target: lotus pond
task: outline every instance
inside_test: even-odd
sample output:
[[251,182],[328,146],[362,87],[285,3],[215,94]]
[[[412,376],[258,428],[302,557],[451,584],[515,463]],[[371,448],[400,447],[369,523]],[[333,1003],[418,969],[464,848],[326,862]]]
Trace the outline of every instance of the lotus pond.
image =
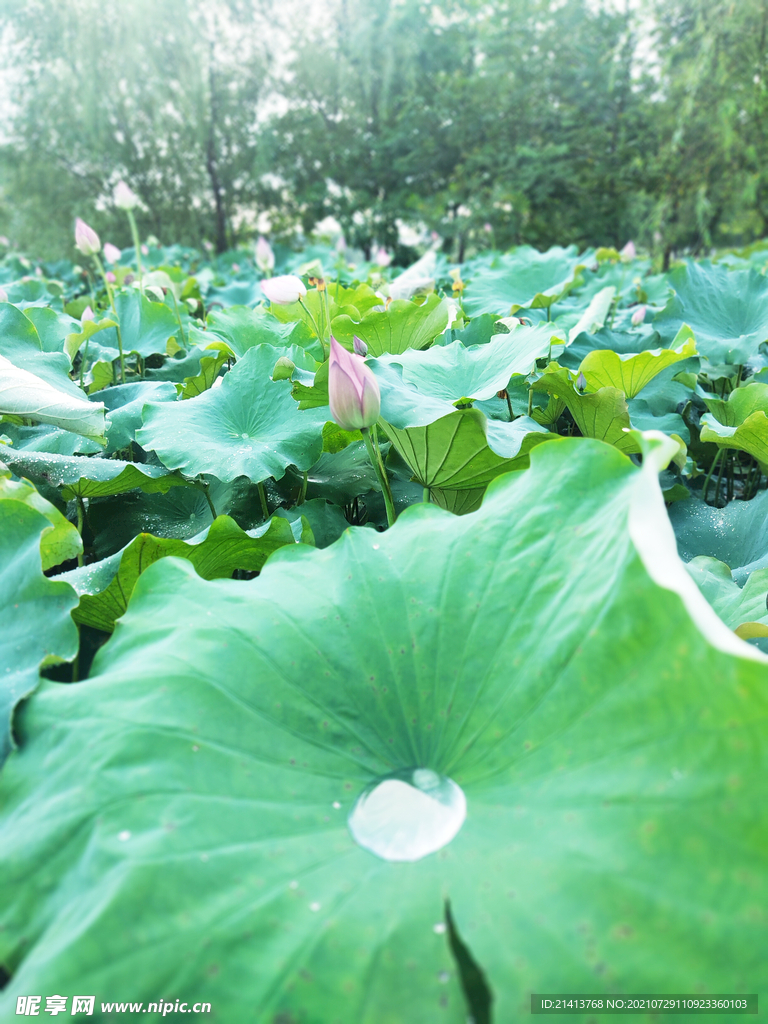
[[[768,247],[678,264],[662,275],[632,251],[518,248],[451,266],[433,251],[409,269],[348,260],[328,247],[278,255],[239,251],[212,259],[177,246],[102,252],[82,240],[80,263],[39,264],[10,252],[0,263],[0,875],[0,1008],[9,1020],[23,995],[95,994],[94,1019],[119,1019],[101,1002],[207,1001],[205,1019],[266,1024],[503,1024],[529,1015],[531,993],[757,993],[766,979],[768,606]],[[333,418],[332,336],[379,397],[369,431]],[[276,292],[275,276],[300,280],[297,295]]]

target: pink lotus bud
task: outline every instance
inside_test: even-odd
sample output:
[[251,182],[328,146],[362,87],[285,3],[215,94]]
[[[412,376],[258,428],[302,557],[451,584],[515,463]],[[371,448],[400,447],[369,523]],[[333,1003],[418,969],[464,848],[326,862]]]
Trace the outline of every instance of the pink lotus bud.
[[107,271],[105,275],[105,280],[111,284],[116,283],[117,278],[113,271]]
[[275,257],[272,249],[266,238],[259,236],[256,245],[256,263],[259,270],[264,273],[270,272],[274,268],[275,262]]
[[637,254],[634,242],[631,240],[626,243],[620,253],[621,257],[627,260],[630,260],[635,258]]
[[586,389],[587,383],[584,373],[580,371],[576,380],[575,385],[576,389],[580,392],[582,392]]
[[0,245],[4,246],[5,247],[10,247],[10,242],[7,236],[1,235],[0,236]]
[[646,313],[646,305],[640,305],[634,311],[631,318],[631,324],[634,326],[639,326],[644,322]]
[[210,241],[206,240],[202,244],[204,249],[208,253],[212,252],[213,248],[213,244]]
[[141,244],[140,248],[141,250],[141,254],[145,256],[149,256],[149,247],[145,244]]
[[75,245],[82,254],[86,256],[92,256],[98,253],[101,248],[101,243],[99,237],[96,232],[81,219],[77,218],[75,224]]
[[485,232],[490,234],[493,230],[492,225],[488,222],[487,221],[484,225],[484,230]]
[[329,403],[332,417],[342,429],[349,431],[370,427],[377,421],[381,404],[379,387],[373,372],[367,367],[362,357],[349,352],[332,337],[328,377]]
[[104,255],[107,261],[113,264],[118,262],[121,256],[121,250],[116,246],[111,243],[107,242],[103,248]]
[[140,201],[138,197],[128,185],[124,181],[120,181],[117,185],[114,192],[114,203],[120,209],[127,211],[132,209],[138,205]]
[[81,315],[81,323],[85,323],[87,321],[94,321],[95,319],[94,313],[89,304],[83,311]]
[[269,300],[279,305],[285,305],[297,302],[301,296],[306,295],[307,290],[300,278],[294,275],[283,275],[261,281],[260,285],[262,291]]
[[0,302],[8,302],[8,295],[6,291],[1,286],[0,288]]
[[347,244],[345,239],[342,234],[337,241],[335,247],[337,252],[341,254],[345,253],[347,248]]
[[382,247],[380,247],[374,252],[372,262],[382,268],[388,267],[392,261],[392,256]]
[[239,263],[233,263],[231,266],[232,271],[235,273],[239,273],[241,268],[240,267]]
[[353,348],[355,353],[360,356],[365,357],[368,353],[368,345],[361,339],[356,334],[353,338]]

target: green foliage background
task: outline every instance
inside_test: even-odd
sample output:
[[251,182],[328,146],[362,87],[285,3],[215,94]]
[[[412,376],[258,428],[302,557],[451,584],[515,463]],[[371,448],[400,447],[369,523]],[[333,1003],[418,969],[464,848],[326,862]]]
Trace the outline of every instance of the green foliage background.
[[764,0],[655,0],[646,4],[537,0],[448,0],[438,6],[415,0],[331,0],[309,7],[266,0],[117,0],[108,6],[93,0],[0,0],[5,110],[0,152],[0,231],[22,247],[48,257],[71,254],[71,224],[76,212],[125,247],[131,240],[109,197],[116,180],[124,177],[143,199],[140,231],[187,245],[209,239],[220,252],[253,237],[259,215],[269,215],[273,232],[289,239],[333,214],[348,240],[369,255],[373,244],[395,245],[398,219],[439,232],[446,253],[459,258],[488,246],[602,245],[633,238],[666,263],[676,253],[750,242],[768,233],[765,187],[768,142],[765,81],[767,6]]

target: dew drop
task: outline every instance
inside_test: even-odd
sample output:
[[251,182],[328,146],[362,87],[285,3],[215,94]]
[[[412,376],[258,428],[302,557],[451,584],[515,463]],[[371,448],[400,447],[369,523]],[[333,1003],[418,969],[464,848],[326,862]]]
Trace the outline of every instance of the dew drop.
[[437,851],[449,843],[460,830],[466,815],[466,800],[462,790],[454,781],[425,767],[395,773],[377,780],[362,792],[355,803],[348,820],[350,832],[357,843],[383,859],[391,861],[414,861]]
[[314,902],[309,905],[309,907],[310,911],[314,912],[318,912],[321,908],[321,904],[318,902]]
[[433,932],[436,934],[444,934],[446,930],[446,924],[443,922],[439,922],[433,925]]
[[332,805],[334,809],[338,810],[339,809],[341,808],[341,803],[337,801],[334,801]]
[[118,840],[122,842],[129,840],[131,836],[131,832],[128,830],[122,830],[118,835]]

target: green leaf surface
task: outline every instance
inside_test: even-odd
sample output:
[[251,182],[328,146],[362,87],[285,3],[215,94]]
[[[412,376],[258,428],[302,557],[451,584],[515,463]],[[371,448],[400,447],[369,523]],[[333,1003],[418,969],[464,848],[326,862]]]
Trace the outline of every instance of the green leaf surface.
[[612,387],[624,392],[625,396],[629,399],[635,398],[659,373],[676,363],[696,355],[695,341],[690,339],[676,349],[662,349],[648,350],[632,355],[620,355],[612,351],[592,351],[583,360],[580,367],[590,390],[596,390],[602,387]]
[[144,411],[144,425],[136,434],[137,441],[146,449],[155,451],[169,469],[179,469],[188,475],[210,474],[225,482],[244,475],[256,483],[270,477],[281,478],[290,464],[307,471],[317,460],[322,450],[322,427],[328,417],[324,410],[299,411],[291,395],[291,381],[273,381],[270,376],[277,360],[286,350],[260,344],[249,350],[224,377],[220,386],[188,401],[160,405],[148,404]]
[[48,352],[58,352],[65,351],[65,340],[70,333],[80,328],[80,323],[72,317],[65,313],[60,313],[50,307],[29,307],[24,310],[24,314],[35,326],[43,351]]
[[743,585],[751,572],[768,567],[768,492],[763,491],[749,501],[732,501],[724,508],[712,507],[694,495],[686,501],[676,503],[668,512],[676,537],[681,558],[686,562],[700,555],[713,556],[728,565],[739,585]]
[[764,411],[757,411],[748,416],[742,423],[734,427],[721,424],[710,414],[702,415],[700,423],[700,438],[702,442],[712,442],[723,448],[740,450],[748,453],[758,460],[764,467],[764,473],[768,467],[768,417]]
[[728,627],[734,630],[745,622],[761,622],[768,625],[768,608],[766,604],[766,595],[768,595],[768,569],[763,569],[752,572],[742,588],[735,581],[728,566],[717,559],[705,556],[697,556],[687,565],[687,569],[701,591],[718,615]]
[[39,667],[75,657],[78,649],[78,635],[69,613],[77,602],[77,595],[67,583],[51,581],[43,575],[41,564],[41,539],[50,529],[50,519],[25,500],[14,500],[9,496],[0,502],[0,616],[2,620],[0,639],[0,763],[4,761],[12,745],[11,722],[16,705],[33,691],[39,682]]
[[[589,441],[561,439],[536,451],[530,471],[493,484],[478,512],[458,518],[426,504],[407,510],[388,533],[351,529],[329,549],[284,548],[252,583],[201,580],[187,561],[164,559],[142,575],[113,639],[98,653],[90,679],[74,687],[46,683],[18,714],[20,743],[1,776],[0,959],[13,974],[0,1004],[12,1016],[17,995],[32,992],[94,992],[97,998],[144,1000],[179,991],[211,1002],[221,1020],[378,1023],[466,1020],[444,921],[446,897],[460,936],[493,991],[495,1021],[516,1021],[529,1013],[531,992],[593,991],[620,992],[741,992],[763,989],[767,846],[763,820],[768,664],[720,623],[676,557],[652,456],[640,471],[617,451]],[[416,767],[451,777],[466,796],[467,816],[455,838],[436,853],[403,863],[380,858],[354,842],[346,823],[358,795],[386,778],[412,779]]]
[[42,514],[48,521],[49,525],[41,534],[40,547],[43,571],[48,570],[66,561],[74,558],[83,551],[82,541],[75,526],[67,520],[57,508],[43,497],[28,480],[13,481],[0,462],[0,501],[10,500],[21,502]]
[[336,541],[349,526],[342,509],[338,505],[321,498],[314,498],[290,509],[279,508],[275,514],[291,523],[302,517],[309,523],[315,546],[323,549]]
[[[274,517],[257,529],[245,533],[229,516],[219,516],[205,531],[189,541],[157,537],[143,532],[122,551],[108,559],[110,569],[87,566],[62,574],[59,578],[69,583],[80,596],[80,603],[73,613],[74,622],[111,633],[117,621],[124,613],[139,576],[153,563],[164,557],[177,557],[187,559],[203,579],[229,578],[235,570],[260,571],[270,554],[280,547],[297,542],[289,522],[282,518]],[[313,535],[307,520],[297,523],[299,537],[303,543],[313,543]]]
[[[0,301],[0,355],[18,369],[32,374],[43,381],[49,386],[75,400],[84,401],[83,391],[69,378],[70,360],[62,351],[49,351],[45,349],[32,321],[23,313],[14,306]],[[0,358],[0,365],[5,365]]]
[[134,288],[118,293],[115,297],[115,307],[118,314],[123,350],[125,354],[135,352],[144,357],[159,353],[165,354],[168,339],[175,336],[179,329],[178,321],[173,311],[163,303],[152,301]]
[[124,462],[120,460],[59,455],[25,451],[20,453],[10,450],[3,453],[4,460],[15,473],[62,489],[62,497],[66,500],[76,497],[91,498],[120,494],[138,488],[146,492],[166,492],[169,488],[177,486],[189,486],[189,482],[162,467]]
[[566,248],[554,247],[543,254],[529,246],[520,246],[508,254],[496,257],[489,269],[469,282],[463,294],[463,305],[468,316],[475,317],[487,313],[509,315],[522,308],[540,308],[550,306],[574,287],[587,259],[587,253],[580,256],[575,246]]
[[426,425],[400,428],[384,419],[384,426],[395,448],[411,469],[414,479],[424,487],[448,489],[480,489],[503,472],[527,468],[532,447],[556,437],[529,417],[520,417],[511,423],[487,420],[481,411],[474,409],[457,410]]
[[675,293],[664,308],[654,319],[654,326],[669,345],[682,325],[688,325],[695,334],[698,351],[714,364],[726,363],[743,364],[756,353],[761,343],[768,340],[768,279],[755,271],[730,271],[723,265],[713,265],[706,261],[698,263],[688,261],[668,274]]
[[382,364],[396,363],[402,367],[402,381],[412,385],[422,394],[441,399],[450,404],[464,397],[476,400],[487,400],[506,387],[512,375],[527,375],[534,368],[536,359],[547,356],[552,346],[553,332],[546,324],[533,327],[518,327],[508,334],[497,334],[486,344],[469,348],[458,342],[424,351],[408,351],[400,355],[380,358]]
[[106,412],[107,454],[126,448],[135,438],[135,432],[141,426],[143,406],[149,402],[166,402],[175,401],[177,396],[176,388],[169,382],[136,381],[108,388],[100,392],[100,399],[104,404]]
[[16,415],[56,426],[92,438],[101,438],[104,433],[104,406],[100,403],[92,402],[78,389],[76,397],[69,388],[62,390],[52,385],[46,380],[25,369],[18,367],[0,354],[0,414]]
[[616,293],[616,286],[608,286],[600,289],[592,298],[586,308],[572,328],[570,328],[568,338],[569,344],[576,340],[582,333],[593,334],[603,327],[613,304]]
[[626,432],[631,426],[624,392],[614,387],[602,387],[594,393],[581,393],[575,386],[574,376],[566,368],[550,369],[532,385],[534,390],[543,391],[564,402],[583,436],[603,441],[627,453],[638,452],[636,441]]
[[307,349],[319,360],[322,356],[322,347],[314,336],[302,324],[295,322],[283,323],[262,306],[255,309],[243,306],[234,306],[228,309],[212,310],[208,315],[206,332],[195,328],[191,332],[191,340],[203,348],[218,347],[239,359],[252,347],[264,343],[277,347],[297,345]]
[[97,322],[93,320],[86,320],[80,324],[74,323],[80,330],[69,332],[64,341],[63,350],[72,362],[80,348],[95,335],[106,329],[116,327],[116,320],[105,318]]
[[354,336],[360,337],[367,345],[370,356],[377,356],[385,353],[400,354],[410,349],[419,350],[428,347],[447,327],[450,315],[449,301],[433,293],[421,304],[403,299],[393,300],[385,311],[369,311],[358,323],[348,316],[336,316],[332,322],[333,335],[351,350]]
[[768,385],[758,382],[735,388],[729,395],[727,400],[708,395],[702,396],[705,404],[714,417],[716,421],[723,425],[733,427],[741,425],[752,414],[759,411],[768,412]]

